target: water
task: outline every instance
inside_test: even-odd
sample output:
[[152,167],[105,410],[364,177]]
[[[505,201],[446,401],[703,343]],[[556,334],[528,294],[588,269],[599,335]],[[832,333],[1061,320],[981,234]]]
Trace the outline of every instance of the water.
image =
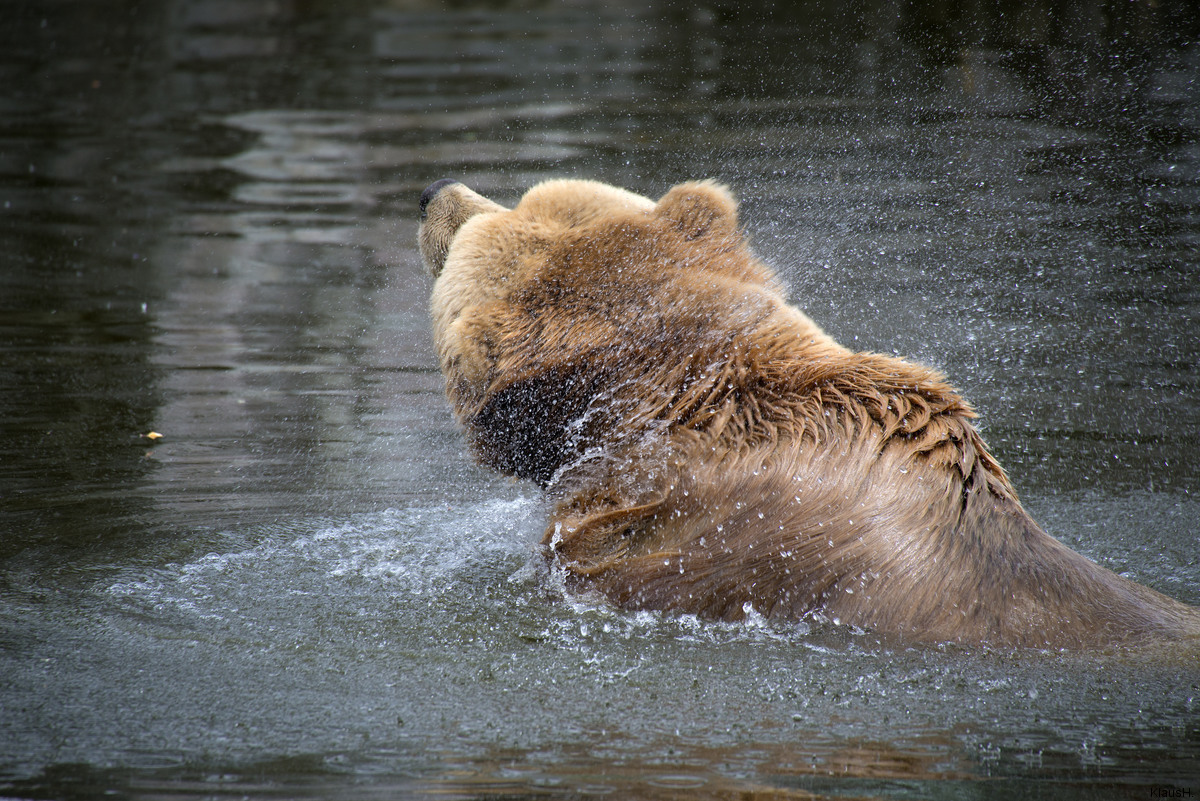
[[340,7],[205,0],[142,6],[63,2],[9,4],[0,28],[0,525],[0,795],[31,798],[738,797],[789,791],[800,797],[1146,797],[1163,788],[1200,792],[1200,669],[1191,653],[1161,653],[1151,665],[1131,658],[885,647],[864,633],[814,625],[719,624],[614,611],[561,596],[530,555],[546,513],[535,489],[473,467],[443,398],[428,335],[426,280],[415,249],[415,200],[426,183],[450,175],[503,202],[545,176],[590,176],[655,196],[679,180],[715,176],[735,188],[754,246],[783,273],[797,303],[844,343],[926,361],[946,371],[983,414],[984,433],[1036,517],[1058,538],[1105,565],[1193,604],[1200,604],[1200,279],[1200,23],[1187,3],[1099,7],[1041,17],[1021,4],[971,16],[939,4],[885,4],[859,11],[821,2],[771,12],[730,5],[578,4],[450,11],[365,0]]

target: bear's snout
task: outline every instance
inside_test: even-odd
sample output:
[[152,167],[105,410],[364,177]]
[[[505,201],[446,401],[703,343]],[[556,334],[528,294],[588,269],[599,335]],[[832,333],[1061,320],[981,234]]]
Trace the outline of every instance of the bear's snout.
[[419,247],[426,268],[430,275],[436,278],[440,273],[445,262],[451,245],[460,228],[472,217],[479,214],[508,211],[504,207],[486,198],[453,179],[441,179],[431,184],[422,192],[419,202],[420,227],[418,234]]
[[424,189],[420,197],[419,204],[419,214],[421,223],[426,220],[428,206],[430,202],[438,193],[442,189],[447,185],[460,183],[453,179],[445,178],[436,181]]

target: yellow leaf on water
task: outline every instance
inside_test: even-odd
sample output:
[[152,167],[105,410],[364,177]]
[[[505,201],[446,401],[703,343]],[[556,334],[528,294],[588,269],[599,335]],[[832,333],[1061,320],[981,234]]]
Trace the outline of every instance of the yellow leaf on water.
[[162,438],[163,436],[162,434],[154,431],[149,432],[149,433],[142,435],[145,438],[155,441]]

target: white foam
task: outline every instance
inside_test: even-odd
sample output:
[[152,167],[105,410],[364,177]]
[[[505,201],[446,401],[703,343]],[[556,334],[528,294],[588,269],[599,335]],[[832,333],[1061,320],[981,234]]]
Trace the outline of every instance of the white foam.
[[[208,553],[183,564],[172,564],[109,585],[105,592],[139,606],[207,617],[239,612],[239,602],[253,602],[255,595],[301,595],[313,592],[333,592],[363,580],[385,584],[388,591],[421,594],[439,591],[473,572],[499,570],[514,572],[513,562],[527,563],[542,526],[543,510],[539,500],[521,497],[488,501],[470,506],[413,507],[360,515],[339,523],[288,524],[284,532],[265,531],[258,544],[246,549]],[[245,541],[244,531],[235,539]]]

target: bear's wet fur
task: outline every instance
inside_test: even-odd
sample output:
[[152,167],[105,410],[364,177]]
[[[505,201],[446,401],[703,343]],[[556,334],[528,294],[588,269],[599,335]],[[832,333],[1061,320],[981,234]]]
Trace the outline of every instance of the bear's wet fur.
[[574,591],[599,593],[620,608],[666,610],[730,621],[750,614],[797,619],[813,615],[906,639],[1035,648],[1083,648],[1200,637],[1200,611],[1107,571],[1046,535],[1020,504],[1012,485],[975,430],[971,408],[939,373],[896,357],[849,351],[788,302],[774,272],[752,254],[738,222],[736,202],[726,188],[711,182],[681,183],[656,202],[600,182],[564,180],[538,184],[510,211],[454,181],[438,182],[423,194],[419,249],[435,282],[431,301],[435,341],[450,401],[480,461],[496,469],[541,483],[554,503],[542,546]]

